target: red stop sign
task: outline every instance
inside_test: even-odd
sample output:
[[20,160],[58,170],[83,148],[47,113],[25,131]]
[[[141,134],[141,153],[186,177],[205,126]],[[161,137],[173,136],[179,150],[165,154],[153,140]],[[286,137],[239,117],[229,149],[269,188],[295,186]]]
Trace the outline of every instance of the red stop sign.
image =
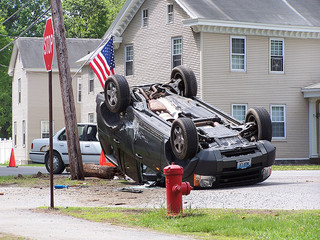
[[46,68],[47,71],[51,71],[52,64],[53,58],[53,33],[52,18],[48,18],[50,19],[47,19],[43,37],[43,52],[44,60]]

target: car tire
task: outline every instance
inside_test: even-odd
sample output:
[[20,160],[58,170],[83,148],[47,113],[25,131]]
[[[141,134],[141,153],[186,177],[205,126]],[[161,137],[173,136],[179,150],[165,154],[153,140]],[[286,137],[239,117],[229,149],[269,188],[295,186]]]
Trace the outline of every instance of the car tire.
[[107,107],[110,111],[114,113],[118,113],[123,111],[126,109],[130,102],[130,91],[128,83],[125,77],[120,75],[112,75],[107,78],[105,85],[104,93],[105,95],[105,103]]
[[[59,153],[55,152],[53,152],[53,174],[60,174],[65,170],[65,166],[61,158]],[[45,166],[48,172],[50,173],[50,169],[49,152],[46,156],[45,162]]]
[[182,65],[181,65],[174,68],[173,69],[171,73],[171,78],[172,80],[176,80],[180,79],[182,80],[178,87],[181,92],[181,96],[182,95],[189,98],[193,97],[197,95],[197,83],[196,78],[194,73],[189,67]]
[[171,131],[170,140],[172,150],[176,158],[180,159],[181,160],[185,160],[193,158],[196,154],[198,150],[198,136],[196,128],[192,120],[188,118],[177,118],[173,123],[171,127]]
[[271,141],[272,137],[272,126],[270,116],[266,109],[262,107],[253,107],[255,108],[250,108],[247,112],[245,117],[245,121],[246,123],[250,122],[254,122],[256,124],[257,128],[257,132],[255,136],[256,140],[264,140]]

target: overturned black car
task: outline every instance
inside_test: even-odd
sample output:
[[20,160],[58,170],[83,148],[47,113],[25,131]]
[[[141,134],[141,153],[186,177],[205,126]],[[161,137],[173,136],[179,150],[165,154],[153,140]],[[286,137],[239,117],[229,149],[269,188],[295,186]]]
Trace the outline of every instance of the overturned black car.
[[129,87],[125,77],[118,75],[110,76],[106,82],[104,94],[98,94],[96,99],[97,107],[97,120],[99,140],[106,157],[113,163],[125,174],[140,183],[152,180],[160,182],[164,180],[163,168],[173,162],[183,167],[184,171],[183,180],[188,181],[195,187],[203,187],[207,188],[221,186],[252,184],[263,181],[269,177],[275,160],[275,147],[270,143],[272,136],[272,129],[269,113],[262,107],[248,109],[244,123],[240,122],[232,117],[196,97],[197,93],[197,84],[195,76],[191,69],[185,66],[178,66],[173,69],[169,83]]

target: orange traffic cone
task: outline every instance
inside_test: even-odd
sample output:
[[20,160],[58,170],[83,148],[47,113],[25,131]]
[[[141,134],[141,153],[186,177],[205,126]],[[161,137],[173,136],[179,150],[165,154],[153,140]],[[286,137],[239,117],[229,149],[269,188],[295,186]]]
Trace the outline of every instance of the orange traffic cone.
[[12,149],[10,159],[9,166],[7,167],[17,167],[15,161],[14,151],[12,147]]
[[102,150],[101,151],[100,160],[99,165],[102,165],[111,167],[115,167],[111,162],[107,162],[106,158]]

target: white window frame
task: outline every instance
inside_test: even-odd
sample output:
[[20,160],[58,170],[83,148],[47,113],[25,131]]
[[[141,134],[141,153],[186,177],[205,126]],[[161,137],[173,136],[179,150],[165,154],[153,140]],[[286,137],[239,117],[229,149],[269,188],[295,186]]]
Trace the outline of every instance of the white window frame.
[[[41,128],[40,138],[49,138],[49,134],[50,134],[49,131],[49,121],[45,120],[41,120],[40,125],[41,123],[41,127],[40,130]],[[52,131],[54,135],[54,120],[52,123]],[[48,137],[43,137],[43,134],[47,134],[48,136]],[[46,129],[44,128],[47,128],[47,131],[45,131]],[[47,126],[44,125],[46,124]]]
[[22,120],[22,146],[25,147],[26,145],[26,124],[25,120]]
[[167,24],[170,24],[174,22],[174,5],[172,4],[168,4],[167,7]]
[[[248,107],[248,105],[246,104],[232,104],[231,107],[231,112],[233,117],[240,121],[244,121],[245,119],[245,115],[247,111]],[[239,119],[234,116],[234,107],[235,107],[238,106],[243,107],[244,105],[245,108],[244,119]]]
[[[233,72],[246,72],[246,65],[247,59],[246,61],[247,55],[247,49],[246,45],[247,45],[246,37],[244,36],[231,36],[230,39],[230,70]],[[243,39],[244,41],[244,53],[233,53],[232,42],[233,39]],[[233,56],[244,56],[244,67],[243,69],[239,69],[233,68],[233,64],[232,59],[233,61]]]
[[22,103],[21,102],[21,96],[22,98],[21,93],[21,78],[19,78],[18,81],[18,104]]
[[[171,43],[171,68],[174,68],[174,56],[182,55],[181,56],[181,66],[183,63],[183,40],[181,36],[177,37],[172,38]],[[176,54],[174,53],[174,49],[175,43],[173,43],[177,40],[181,40],[181,52],[180,54]]]
[[94,113],[90,112],[92,113],[88,113],[88,123],[95,123],[94,118]]
[[[279,122],[283,123],[284,129],[284,136],[282,137],[276,137],[272,136],[272,140],[286,140],[286,105],[282,104],[274,104],[270,105],[270,113],[271,123],[275,122]],[[283,115],[284,121],[273,121],[273,113],[272,108],[274,107],[282,107],[283,109],[284,117]]]
[[14,121],[14,130],[13,128],[14,134],[14,140],[13,138],[14,143],[14,147],[18,146],[17,145],[17,123],[18,122]]
[[[133,66],[134,58],[134,49],[132,44],[128,44],[130,45],[126,45],[125,48],[125,76],[130,76],[134,75],[134,70]],[[129,74],[127,70],[128,70],[127,65],[127,63],[133,63],[131,64],[132,66],[132,74]],[[128,52],[127,54],[128,48],[132,48],[132,58],[131,56],[129,60],[128,58]]]
[[148,27],[149,19],[149,13],[148,9],[142,9],[141,12],[141,27],[143,28]]
[[82,79],[83,78],[79,77],[77,79],[77,102],[80,103],[82,102]]
[[[88,79],[88,94],[93,94],[94,92],[94,76],[95,74],[93,70],[91,69],[93,68],[89,68]],[[91,82],[92,84],[92,90],[91,87]]]
[[[284,50],[285,43],[283,38],[270,38],[269,41],[269,73],[276,74],[284,74],[285,68],[284,70],[285,63],[284,65],[285,61],[285,48]],[[272,71],[272,66],[271,62],[272,58],[271,52],[272,54],[271,47],[271,42],[274,41],[282,41],[282,71]],[[279,56],[278,54],[277,56]]]

